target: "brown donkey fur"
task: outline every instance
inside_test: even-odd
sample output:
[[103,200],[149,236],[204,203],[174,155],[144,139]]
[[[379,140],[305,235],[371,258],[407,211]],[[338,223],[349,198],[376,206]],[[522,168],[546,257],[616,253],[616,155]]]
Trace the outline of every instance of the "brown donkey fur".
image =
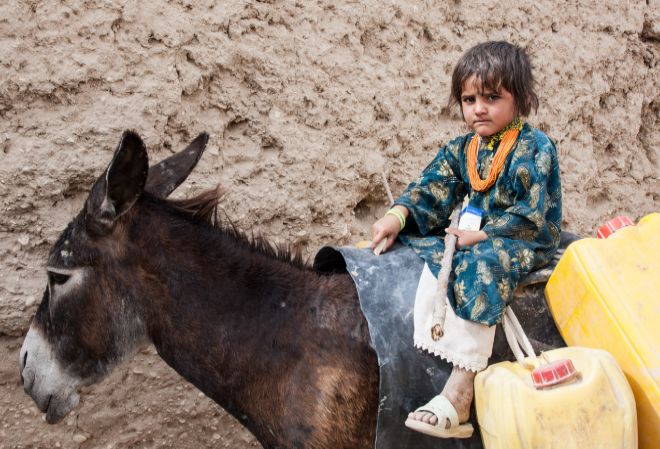
[[373,446],[377,411],[378,366],[352,280],[347,274],[319,275],[286,250],[275,249],[262,239],[249,239],[232,228],[211,223],[221,192],[208,192],[191,200],[173,201],[164,199],[190,174],[204,149],[208,136],[200,135],[187,149],[149,169],[145,146],[135,133],[125,132],[109,166],[94,185],[84,207],[52,248],[48,263],[48,285],[21,352],[21,374],[26,389],[51,423],[59,421],[78,403],[77,388],[98,381],[146,341],[152,341],[161,357],[175,370],[243,423],[266,448],[365,448]]

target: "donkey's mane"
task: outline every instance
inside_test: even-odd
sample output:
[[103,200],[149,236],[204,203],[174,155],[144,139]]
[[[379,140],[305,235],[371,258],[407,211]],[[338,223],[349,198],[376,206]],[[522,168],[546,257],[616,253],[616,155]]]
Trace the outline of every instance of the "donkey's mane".
[[219,219],[218,207],[227,190],[219,184],[215,188],[204,191],[194,197],[182,199],[168,199],[166,202],[185,215],[199,223],[204,223],[217,229],[231,238],[266,256],[292,265],[301,269],[311,269],[310,265],[303,259],[299,245],[283,244],[274,245],[262,236],[253,234],[249,235],[237,228],[225,213],[227,224]]

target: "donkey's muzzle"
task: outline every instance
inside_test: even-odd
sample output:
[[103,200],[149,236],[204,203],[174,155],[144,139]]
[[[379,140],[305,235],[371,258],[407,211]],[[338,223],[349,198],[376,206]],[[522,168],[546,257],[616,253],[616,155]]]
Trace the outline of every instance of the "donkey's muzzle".
[[34,401],[41,412],[46,413],[46,421],[51,424],[58,422],[66,416],[79,402],[79,396],[76,391],[77,387],[81,384],[80,380],[67,374],[55,357],[54,353],[39,331],[31,327],[26,337],[20,352],[19,359],[20,374],[24,390]]

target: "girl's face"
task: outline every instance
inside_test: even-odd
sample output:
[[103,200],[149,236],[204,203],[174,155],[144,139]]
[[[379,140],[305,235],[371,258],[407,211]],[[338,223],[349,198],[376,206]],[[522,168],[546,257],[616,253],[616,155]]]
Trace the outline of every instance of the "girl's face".
[[503,88],[501,88],[497,91],[484,90],[481,81],[474,76],[472,76],[466,80],[463,86],[461,97],[461,103],[464,119],[469,128],[478,134],[483,137],[491,136],[499,131],[509,124],[515,118],[517,114],[514,97],[510,92]]

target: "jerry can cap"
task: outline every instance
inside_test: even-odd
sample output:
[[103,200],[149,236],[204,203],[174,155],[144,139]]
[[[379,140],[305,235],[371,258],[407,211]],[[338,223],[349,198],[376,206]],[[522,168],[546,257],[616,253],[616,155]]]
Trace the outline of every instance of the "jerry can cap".
[[533,384],[536,389],[541,389],[550,387],[573,380],[579,375],[570,359],[562,359],[545,364],[544,364],[533,370],[531,374]]
[[597,238],[603,239],[608,238],[612,234],[621,228],[634,225],[634,223],[630,217],[626,216],[618,216],[608,221],[603,225],[599,229],[597,233]]

